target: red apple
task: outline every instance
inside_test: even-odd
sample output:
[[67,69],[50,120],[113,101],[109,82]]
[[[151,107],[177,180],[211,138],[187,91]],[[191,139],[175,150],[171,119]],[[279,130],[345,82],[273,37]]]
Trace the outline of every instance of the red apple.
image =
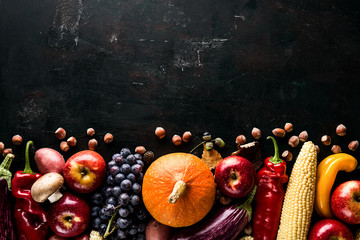
[[245,158],[238,156],[230,156],[223,159],[218,165],[215,170],[215,181],[217,184],[217,186],[223,194],[233,198],[240,198],[245,196],[251,192],[255,185],[255,177],[256,173],[254,168],[252,164]]
[[75,237],[74,240],[89,240],[90,238],[89,234],[84,234],[86,233],[82,234],[78,236]]
[[323,219],[314,224],[310,231],[308,240],[353,240],[353,236],[350,230],[346,225],[341,222],[337,220],[331,219]]
[[56,235],[51,235],[49,239],[47,240],[67,240],[68,238],[63,237]]
[[84,193],[88,193],[93,191],[101,185],[105,177],[106,173],[106,163],[101,155],[94,151],[89,150],[85,150],[77,153],[71,156],[66,162],[63,170],[63,174],[66,184],[73,190],[77,192]]
[[87,227],[89,223],[90,219],[90,208],[87,202],[78,196],[71,193],[67,192],[59,201],[52,205],[50,207],[47,213],[47,217],[49,226],[52,231],[57,235],[63,237],[73,237],[78,235],[82,233]]
[[351,224],[360,224],[360,181],[354,180],[350,180],[352,181],[347,181],[339,185],[334,191],[331,196],[331,207],[332,211],[336,218],[346,223]]

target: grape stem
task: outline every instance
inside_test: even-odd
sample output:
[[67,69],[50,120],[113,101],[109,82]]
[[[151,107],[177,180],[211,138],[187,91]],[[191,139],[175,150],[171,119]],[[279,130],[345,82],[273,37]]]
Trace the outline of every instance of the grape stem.
[[104,239],[105,238],[114,232],[116,228],[116,224],[111,230],[110,232],[110,229],[111,225],[113,222],[117,214],[117,211],[116,211],[120,206],[119,204],[116,208],[115,206],[115,211],[108,223],[106,231],[104,235]]

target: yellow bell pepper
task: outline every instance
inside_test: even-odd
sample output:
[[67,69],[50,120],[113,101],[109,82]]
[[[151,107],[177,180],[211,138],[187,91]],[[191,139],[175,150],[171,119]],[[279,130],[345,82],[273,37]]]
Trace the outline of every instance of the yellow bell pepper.
[[339,153],[330,155],[323,160],[321,162],[318,166],[317,171],[316,195],[315,198],[315,210],[321,217],[326,218],[332,218],[333,216],[330,205],[330,193],[334,183],[337,173],[340,171],[353,172],[356,168],[358,163],[356,159],[352,156],[348,154],[344,153]]

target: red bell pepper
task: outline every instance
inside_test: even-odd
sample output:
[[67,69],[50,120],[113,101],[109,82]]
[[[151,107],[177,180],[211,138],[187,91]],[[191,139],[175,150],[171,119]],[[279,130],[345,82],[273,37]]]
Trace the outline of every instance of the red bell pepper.
[[286,173],[286,162],[279,157],[279,150],[276,142],[274,138],[269,136],[267,139],[272,139],[274,145],[275,153],[273,157],[266,158],[263,168],[261,168],[257,174],[256,179],[258,188],[254,199],[255,207],[254,205],[253,228],[252,235],[255,240],[271,240],[276,239],[276,237],[279,225],[282,206],[285,193],[285,185],[288,180],[288,176]]
[[16,172],[12,181],[12,195],[16,198],[14,216],[17,233],[19,240],[39,240],[46,239],[48,228],[46,214],[44,210],[39,203],[35,202],[32,198],[31,193],[31,187],[34,182],[41,177],[41,174],[33,172],[30,167],[29,154],[29,149],[30,145],[34,145],[32,141],[29,141],[26,146],[26,151],[25,156],[26,162],[24,171],[18,171]]

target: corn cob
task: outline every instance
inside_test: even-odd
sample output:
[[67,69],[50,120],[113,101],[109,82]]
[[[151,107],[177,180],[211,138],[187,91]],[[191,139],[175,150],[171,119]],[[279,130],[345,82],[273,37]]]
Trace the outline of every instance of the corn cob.
[[293,167],[284,199],[281,216],[280,224],[277,236],[277,240],[306,240],[307,235],[313,210],[315,194],[316,180],[317,154],[315,145],[310,141],[304,143]]

